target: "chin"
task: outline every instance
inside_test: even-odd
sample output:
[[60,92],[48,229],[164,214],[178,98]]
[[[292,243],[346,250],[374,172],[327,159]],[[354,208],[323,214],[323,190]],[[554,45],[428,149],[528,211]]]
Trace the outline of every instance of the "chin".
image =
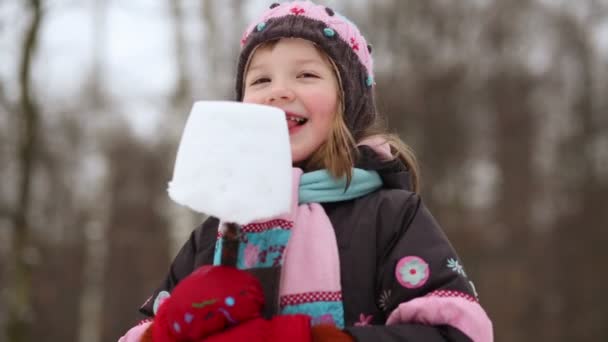
[[293,148],[291,152],[292,158],[292,164],[295,166],[299,164],[302,164],[306,160],[308,156],[305,156],[304,153],[303,153],[299,151],[294,151]]
[[[303,169],[306,164],[307,160],[307,159],[300,156],[298,156],[292,158],[292,166],[294,167],[298,167]],[[293,157],[296,154],[292,154]]]

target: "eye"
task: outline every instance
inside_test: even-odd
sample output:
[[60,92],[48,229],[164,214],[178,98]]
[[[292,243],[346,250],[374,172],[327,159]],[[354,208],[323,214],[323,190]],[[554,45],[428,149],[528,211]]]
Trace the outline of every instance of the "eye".
[[319,78],[319,76],[313,73],[309,72],[303,72],[298,75],[298,78]]
[[260,84],[268,82],[270,82],[270,78],[266,77],[261,77],[254,80],[254,81],[250,83],[251,86]]

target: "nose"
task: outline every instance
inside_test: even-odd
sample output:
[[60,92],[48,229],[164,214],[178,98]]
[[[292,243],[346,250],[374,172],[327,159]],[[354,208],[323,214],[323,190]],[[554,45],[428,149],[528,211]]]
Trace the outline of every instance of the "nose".
[[273,84],[268,95],[267,100],[267,104],[271,104],[279,102],[288,102],[292,101],[295,97],[294,91],[290,87],[285,84],[280,83],[276,82],[278,83]]

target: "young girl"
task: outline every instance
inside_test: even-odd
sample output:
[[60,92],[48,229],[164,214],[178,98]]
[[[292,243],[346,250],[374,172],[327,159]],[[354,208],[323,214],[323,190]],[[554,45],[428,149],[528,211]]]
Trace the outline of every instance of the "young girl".
[[[265,222],[243,226],[237,266],[255,273],[271,295],[266,304],[278,314],[305,314],[311,317],[311,325],[331,324],[343,340],[375,341],[493,341],[491,322],[478,302],[475,290],[450,243],[417,194],[418,169],[412,153],[399,139],[378,129],[379,115],[375,107],[372,50],[354,24],[331,9],[304,0],[274,4],[247,29],[242,39],[236,81],[236,94],[239,101],[276,106],[286,111],[294,169],[294,204],[290,214]],[[200,266],[220,263],[222,237],[218,237],[218,219],[210,218],[194,231],[175,259],[164,281],[139,311],[153,317],[159,304],[179,282]]]

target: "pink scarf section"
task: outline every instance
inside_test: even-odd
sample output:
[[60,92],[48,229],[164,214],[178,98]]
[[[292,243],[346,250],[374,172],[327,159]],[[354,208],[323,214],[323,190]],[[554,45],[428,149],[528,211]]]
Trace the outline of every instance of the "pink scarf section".
[[298,205],[298,191],[302,169],[293,168],[292,207],[290,213],[282,216],[280,218],[294,223],[291,236],[286,247],[279,289],[282,304],[287,302],[297,304],[304,301],[306,297],[315,296],[327,296],[336,300],[341,299],[340,266],[336,239],[333,227],[322,206],[317,203],[310,203]]
[[[294,223],[291,235],[285,251],[279,290],[281,304],[298,304],[311,298],[320,299],[341,300],[340,265],[337,243],[333,227],[323,207],[318,203],[310,203],[299,205],[298,192],[302,170],[298,168],[293,168],[292,181],[292,205],[289,213],[278,218],[283,219]],[[359,145],[367,145],[384,158],[392,159],[389,143],[385,139],[379,136],[372,136],[361,141]]]

